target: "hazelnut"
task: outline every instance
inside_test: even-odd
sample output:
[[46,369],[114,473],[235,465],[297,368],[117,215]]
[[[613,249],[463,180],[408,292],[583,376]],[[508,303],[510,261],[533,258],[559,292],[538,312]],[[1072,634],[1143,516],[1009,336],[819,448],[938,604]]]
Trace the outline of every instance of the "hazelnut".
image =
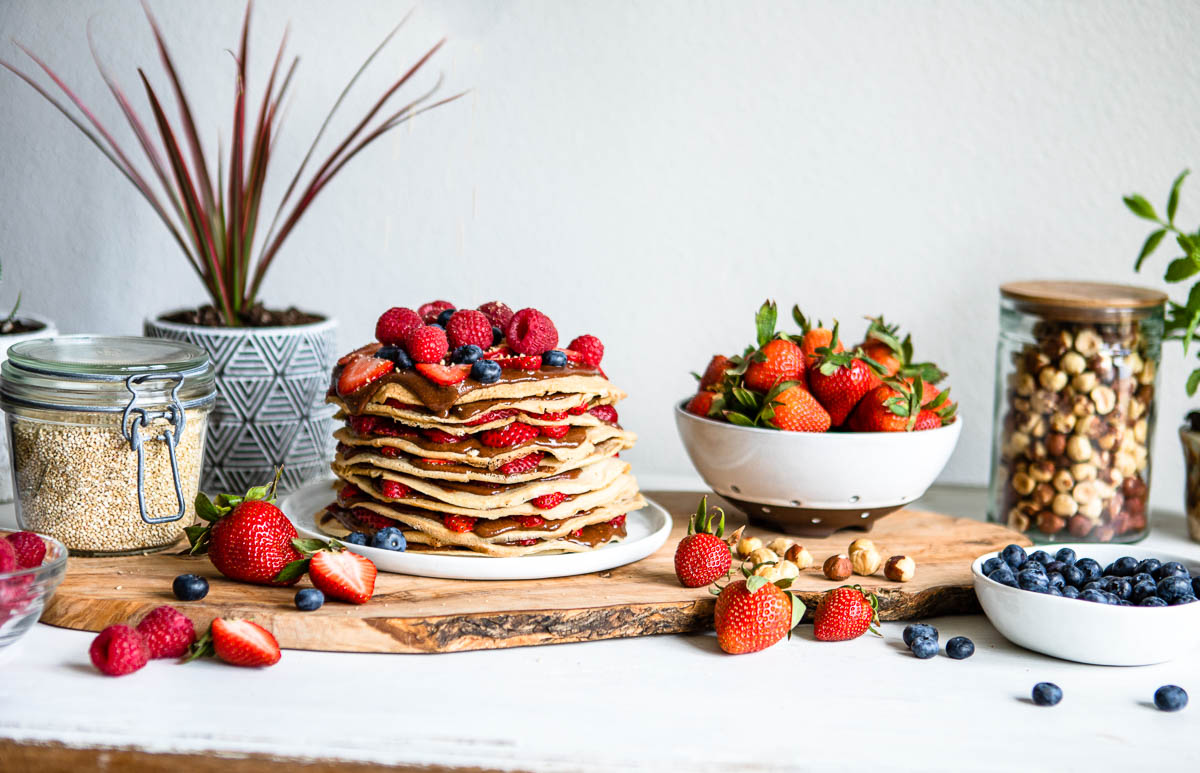
[[768,564],[761,564],[755,567],[753,571],[753,575],[765,578],[769,583],[774,583],[783,578],[778,565],[774,563]]
[[1075,515],[1078,510],[1078,504],[1069,493],[1059,493],[1054,498],[1052,502],[1051,507],[1053,514],[1063,517],[1069,517]]
[[1133,437],[1137,443],[1145,444],[1147,440],[1148,430],[1148,424],[1146,419],[1139,419],[1134,425]]
[[1074,343],[1075,350],[1080,353],[1083,357],[1088,358],[1098,354],[1103,344],[1102,340],[1095,330],[1089,327],[1081,329],[1075,334]]
[[838,581],[846,579],[852,574],[853,567],[849,557],[843,554],[831,556],[825,560],[822,569],[823,573],[828,579]]
[[1072,432],[1077,422],[1077,418],[1072,412],[1065,412],[1060,410],[1053,413],[1050,418],[1049,422],[1051,430],[1056,433],[1064,434],[1068,434]]
[[767,544],[766,547],[778,555],[781,556],[785,555],[788,549],[793,544],[792,540],[782,537],[777,537]]
[[[1074,435],[1086,436],[1090,436],[1100,424],[1100,419],[1093,415],[1085,415],[1078,418],[1074,431]],[[1090,401],[1085,397],[1080,398],[1090,406]]]
[[748,554],[747,559],[754,565],[766,563],[773,563],[779,561],[779,556],[773,551],[765,547],[761,547]]
[[1045,367],[1040,370],[1038,374],[1038,382],[1043,388],[1052,392],[1057,392],[1063,389],[1067,384],[1068,380],[1068,376],[1062,371],[1052,367]]
[[1116,393],[1111,387],[1104,385],[1100,385],[1095,388],[1089,393],[1091,400],[1095,407],[1095,412],[1100,415],[1105,415],[1112,411],[1116,404]]
[[736,546],[736,551],[739,557],[744,558],[749,557],[752,552],[763,547],[762,540],[756,537],[745,537],[738,542]]
[[875,545],[870,539],[860,538],[853,541],[850,545],[847,551],[848,555],[853,556],[855,552],[867,550],[877,550]]
[[876,573],[883,563],[883,559],[879,552],[873,547],[856,551],[850,554],[853,572],[862,576],[870,576]]
[[1129,416],[1131,419],[1135,421],[1140,419],[1146,415],[1147,409],[1146,403],[1140,398],[1134,397],[1130,402],[1128,410]]
[[1095,406],[1086,394],[1077,394],[1072,398],[1071,405],[1072,413],[1080,419],[1087,417],[1095,413]]
[[1052,481],[1053,488],[1059,492],[1070,492],[1075,485],[1075,481],[1068,469],[1061,469],[1056,472]]
[[1014,530],[1023,532],[1029,530],[1030,521],[1029,517],[1018,508],[1013,508],[1008,512],[1007,523],[1008,527]]
[[1029,468],[1029,475],[1035,482],[1050,482],[1055,472],[1055,465],[1051,462],[1047,460],[1043,460],[1032,463]]
[[1067,442],[1067,455],[1072,461],[1079,462],[1084,462],[1090,459],[1093,451],[1092,446],[1088,438],[1076,435]]
[[1074,376],[1071,383],[1072,388],[1079,393],[1087,393],[1097,386],[1098,382],[1096,374],[1090,371],[1085,371]]
[[1137,376],[1138,384],[1147,385],[1153,384],[1156,374],[1157,366],[1153,360],[1145,360],[1143,369]]
[[1124,359],[1124,365],[1129,374],[1136,375],[1142,372],[1145,363],[1141,357],[1137,352],[1130,352]]
[[1067,434],[1056,433],[1047,436],[1045,442],[1048,454],[1052,457],[1064,456],[1067,442]]
[[1085,481],[1096,480],[1098,471],[1096,467],[1092,464],[1088,463],[1078,463],[1071,465],[1071,476],[1077,481]]
[[1115,488],[1121,486],[1124,480],[1124,476],[1117,470],[1111,467],[1107,467],[1099,470],[1097,476],[1097,480],[1102,483],[1111,488]]
[[1039,508],[1048,508],[1051,504],[1056,492],[1050,483],[1038,483],[1034,491],[1032,498],[1033,503]]
[[1094,502],[1099,503],[1101,499],[1098,489],[1097,484],[1089,481],[1077,483],[1072,490],[1072,497],[1081,507],[1086,504]]
[[1010,457],[1014,457],[1022,455],[1029,447],[1031,440],[1030,436],[1024,433],[1018,432],[1014,432],[1009,438],[1005,446],[1005,456]]
[[1078,514],[1083,516],[1092,521],[1098,521],[1104,510],[1104,504],[1101,499],[1097,498],[1086,503],[1081,503]]
[[1074,376],[1083,372],[1086,368],[1086,360],[1080,353],[1073,351],[1069,351],[1060,358],[1059,367],[1069,376]]
[[1033,394],[1036,387],[1036,383],[1032,375],[1024,373],[1014,374],[1016,377],[1013,388],[1016,394],[1027,397]]
[[1037,522],[1037,529],[1046,534],[1053,534],[1057,533],[1066,527],[1067,523],[1066,519],[1048,511],[1043,511],[1038,515]]
[[776,566],[778,572],[782,579],[793,579],[798,577],[800,573],[800,567],[791,561],[787,560],[781,560]]
[[1033,396],[1030,401],[1029,409],[1040,414],[1051,414],[1057,410],[1061,402],[1060,394],[1045,390],[1038,390]]
[[1069,519],[1068,524],[1068,530],[1071,535],[1076,538],[1082,538],[1087,536],[1092,530],[1094,523],[1085,516],[1077,515]]
[[1101,525],[1096,528],[1094,532],[1094,537],[1097,542],[1110,542],[1115,535],[1115,528],[1111,525]]
[[1114,456],[1113,465],[1115,468],[1123,477],[1127,478],[1135,475],[1138,471],[1138,463],[1133,454],[1126,452],[1119,452]]
[[1045,443],[1040,440],[1034,440],[1030,445],[1025,454],[1031,459],[1036,460],[1044,460],[1047,456],[1047,451]]
[[1037,483],[1028,474],[1018,472],[1012,476],[1012,486],[1019,496],[1026,496],[1032,493]]
[[786,550],[785,559],[794,564],[800,569],[806,569],[812,566],[813,562],[813,558],[807,549],[801,545],[794,544]]
[[884,567],[884,573],[886,578],[894,582],[909,582],[915,575],[916,566],[915,562],[911,557],[903,555],[889,557]]

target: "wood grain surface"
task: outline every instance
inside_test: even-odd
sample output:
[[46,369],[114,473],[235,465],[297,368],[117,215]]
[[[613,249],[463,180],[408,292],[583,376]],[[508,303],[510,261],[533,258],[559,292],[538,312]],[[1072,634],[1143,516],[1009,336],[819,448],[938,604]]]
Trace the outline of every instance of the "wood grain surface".
[[[71,558],[65,579],[41,618],[43,623],[95,632],[113,623],[135,621],[159,604],[174,604],[201,628],[217,616],[249,618],[272,630],[283,648],[329,651],[431,653],[550,644],[709,630],[715,598],[705,589],[681,588],[672,570],[674,549],[699,498],[695,492],[649,493],[674,516],[673,533],[661,550],[637,563],[609,571],[573,577],[526,581],[460,581],[379,573],[374,599],[361,607],[331,601],[315,612],[299,612],[293,605],[294,588],[274,588],[237,583],[221,577],[206,558],[164,554],[119,558]],[[878,575],[833,583],[818,570],[825,557],[843,551],[861,532],[847,531],[825,539],[803,541],[816,562],[793,586],[812,611],[824,590],[855,582],[879,595],[881,619],[895,620],[978,611],[970,574],[971,559],[1009,543],[1030,544],[1024,536],[994,524],[933,513],[904,510],[880,520],[869,535],[884,556],[907,554],[916,559],[918,569],[913,582],[893,583]],[[178,602],[171,593],[172,578],[191,571],[209,578],[211,593],[199,602]],[[741,517],[730,509],[729,529],[742,525]],[[752,530],[766,542],[779,535]]]

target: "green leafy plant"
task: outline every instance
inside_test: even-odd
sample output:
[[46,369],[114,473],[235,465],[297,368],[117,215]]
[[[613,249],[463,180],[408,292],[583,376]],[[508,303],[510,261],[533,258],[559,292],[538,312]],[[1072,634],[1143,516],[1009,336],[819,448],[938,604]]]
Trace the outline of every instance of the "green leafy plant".
[[[1125,205],[1138,217],[1154,222],[1158,227],[1147,236],[1135,262],[1134,270],[1139,272],[1145,260],[1151,256],[1170,233],[1184,255],[1172,259],[1165,270],[1164,279],[1169,283],[1181,283],[1200,273],[1200,229],[1190,232],[1177,226],[1176,215],[1180,199],[1180,189],[1190,170],[1185,169],[1173,181],[1167,200],[1165,221],[1143,195],[1135,194],[1124,197]],[[1184,304],[1168,301],[1164,335],[1167,340],[1181,340],[1185,357],[1196,336],[1197,327],[1200,323],[1200,280],[1193,281]],[[1185,385],[1188,396],[1194,395],[1200,383],[1200,366],[1190,373]]]
[[[430,103],[441,84],[440,76],[432,88],[398,108],[383,109],[444,44],[440,40],[390,86],[305,182],[301,180],[330,122],[356,81],[405,22],[401,21],[366,58],[335,101],[285,191],[264,234],[261,204],[270,164],[283,119],[282,102],[287,94],[300,58],[295,56],[283,70],[287,37],[284,33],[270,70],[256,117],[247,95],[248,45],[252,2],[247,3],[235,64],[236,84],[227,167],[220,151],[215,169],[211,168],[202,145],[193,112],[157,21],[144,1],[143,7],[180,114],[175,125],[143,69],[137,68],[163,151],[98,55],[89,29],[89,42],[96,65],[136,138],[160,191],[140,170],[96,116],[42,59],[18,42],[18,46],[66,96],[78,115],[29,75],[3,59],[0,64],[21,78],[71,121],[139,191],[167,227],[228,327],[242,324],[243,315],[255,305],[264,276],[303,214],[343,167],[375,140],[420,114],[461,97],[461,93]],[[248,119],[254,118],[248,143],[246,133]]]
[[[16,326],[16,315],[21,303],[21,291],[18,292],[16,300],[12,309],[9,313],[0,323],[0,334],[6,335],[12,332]],[[0,266],[1,271],[3,266]],[[3,273],[0,273],[1,278]]]

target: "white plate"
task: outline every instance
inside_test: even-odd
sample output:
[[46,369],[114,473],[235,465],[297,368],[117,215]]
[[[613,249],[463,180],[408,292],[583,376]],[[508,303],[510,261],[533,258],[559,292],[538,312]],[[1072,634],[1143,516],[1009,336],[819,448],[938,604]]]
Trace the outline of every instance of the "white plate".
[[[982,572],[983,563],[998,553],[992,552],[978,557],[972,564],[975,591],[986,616],[1001,634],[1017,645],[1058,658],[1096,665],[1131,666],[1166,662],[1194,650],[1200,642],[1200,602],[1168,607],[1113,606],[1021,590],[989,580]],[[1183,563],[1194,575],[1198,569],[1197,559],[1141,546],[1098,544],[1050,544],[1026,549],[1029,553],[1039,548],[1052,555],[1064,546],[1074,549],[1078,558],[1091,557],[1104,566],[1122,556],[1131,556],[1139,560],[1150,558]]]
[[[671,529],[671,518],[664,508],[648,498],[646,507],[627,514],[625,540],[587,552],[498,558],[476,555],[450,556],[397,551],[347,544],[348,549],[372,559],[378,570],[427,577],[472,580],[523,580],[571,576],[607,570],[635,562],[650,555],[663,545]],[[283,498],[279,505],[303,536],[329,541],[330,537],[317,529],[316,516],[337,496],[329,478],[307,484]]]

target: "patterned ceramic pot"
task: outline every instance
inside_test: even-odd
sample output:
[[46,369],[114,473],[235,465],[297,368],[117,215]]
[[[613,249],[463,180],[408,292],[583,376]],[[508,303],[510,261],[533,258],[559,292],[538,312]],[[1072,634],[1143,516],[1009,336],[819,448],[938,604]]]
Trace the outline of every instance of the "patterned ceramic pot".
[[[11,345],[27,340],[45,337],[52,337],[58,334],[54,323],[38,315],[20,314],[20,318],[27,321],[34,321],[42,323],[44,327],[35,331],[5,335],[0,335],[0,363],[7,359],[7,350]],[[12,477],[10,473],[10,459],[9,442],[6,432],[0,432],[0,503],[11,503],[14,499]]]
[[282,490],[297,489],[305,480],[326,472],[331,458],[333,408],[324,402],[336,349],[336,320],[330,319],[306,325],[254,328],[216,328],[168,322],[153,317],[144,322],[145,335],[185,341],[203,347],[211,356],[216,373],[217,402],[210,416],[201,489],[207,492],[240,492],[271,480],[277,466],[283,465]]

